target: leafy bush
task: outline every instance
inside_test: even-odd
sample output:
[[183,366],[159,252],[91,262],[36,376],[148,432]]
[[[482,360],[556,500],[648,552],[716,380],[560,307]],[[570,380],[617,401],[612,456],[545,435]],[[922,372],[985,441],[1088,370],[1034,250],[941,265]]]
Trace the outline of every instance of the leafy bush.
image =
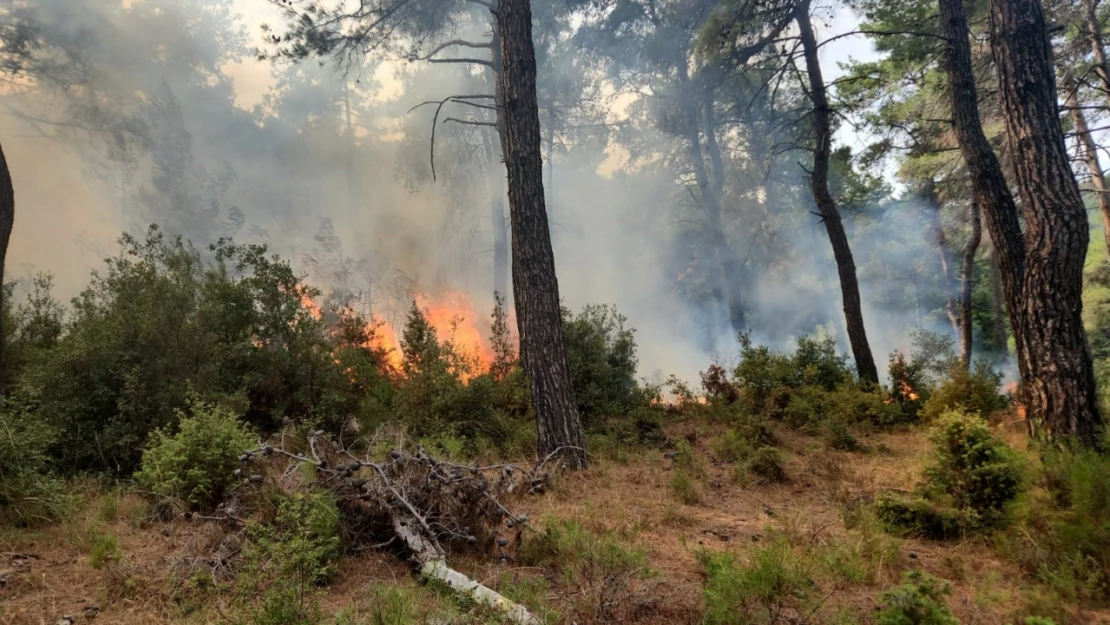
[[637,350],[633,329],[624,327],[627,319],[610,305],[588,305],[575,316],[566,308],[562,309],[564,341],[574,394],[584,427],[591,429],[597,425],[601,417],[627,414],[637,407],[646,406],[652,395],[639,387],[636,380]]
[[118,539],[116,535],[111,533],[94,535],[90,553],[90,565],[95,569],[99,569],[107,564],[118,562],[122,559],[122,552],[118,545]]
[[908,362],[903,354],[895,353],[890,356],[888,371],[890,378],[892,400],[898,404],[907,421],[916,421],[924,404],[928,399],[931,393],[930,385],[925,372],[925,363],[919,360]]
[[782,540],[777,540],[767,546],[754,548],[749,554],[747,564],[738,563],[733,553],[701,551],[697,556],[706,573],[703,591],[707,609],[704,622],[713,625],[743,625],[785,622],[789,612],[810,603],[809,593],[812,585],[806,565],[793,553],[788,543]]
[[1002,377],[1000,373],[995,372],[988,363],[978,362],[970,371],[959,364],[952,366],[947,376],[933,392],[922,408],[922,416],[928,420],[932,420],[947,412],[957,410],[985,418],[1007,407],[1007,399],[998,392]]
[[886,532],[902,536],[914,536],[938,540],[946,540],[961,537],[969,524],[966,516],[957,511],[941,508],[926,500],[918,499],[907,501],[888,495],[877,496],[873,511]]
[[1032,498],[1019,507],[1017,526],[1001,541],[1006,551],[1025,568],[1059,593],[1073,601],[1099,606],[1110,604],[1110,459],[1093,452],[1053,452],[1046,456],[1042,479],[1044,490],[1035,491]]
[[1002,521],[1006,509],[1017,497],[1023,489],[1023,469],[1019,458],[1012,450],[994,436],[984,421],[976,417],[950,412],[942,416],[932,435],[934,465],[926,469],[928,488],[935,493],[942,493],[951,498],[954,507],[974,513],[980,525],[993,525]]
[[881,597],[882,606],[877,616],[877,624],[882,625],[959,625],[959,621],[951,613],[945,602],[945,597],[951,594],[951,589],[947,582],[934,578],[919,570],[913,570],[905,573],[902,586],[884,592]]
[[192,406],[190,416],[181,418],[176,432],[172,435],[163,430],[155,430],[142,457],[142,468],[134,477],[157,496],[179,499],[186,502],[196,509],[209,509],[222,500],[226,489],[231,486],[240,455],[252,447],[255,440],[248,428],[229,409],[197,403]]
[[336,571],[335,565],[340,555],[340,515],[332,495],[324,492],[300,493],[281,500],[274,523],[252,523],[248,528],[249,543],[244,547],[242,568],[237,585],[237,608],[246,621],[260,625],[315,625],[323,620],[314,588],[330,579]]
[[756,450],[746,464],[747,470],[769,482],[777,483],[786,481],[786,473],[781,464],[782,457],[779,451],[774,447],[764,446]]
[[694,505],[701,501],[702,495],[700,486],[694,478],[686,471],[680,469],[673,472],[670,482],[671,487],[681,503],[688,505]]
[[47,452],[54,440],[54,434],[50,427],[33,416],[26,408],[11,401],[0,400],[0,480],[0,521],[26,526],[60,518],[74,504],[74,498],[66,493],[63,484],[51,474]]

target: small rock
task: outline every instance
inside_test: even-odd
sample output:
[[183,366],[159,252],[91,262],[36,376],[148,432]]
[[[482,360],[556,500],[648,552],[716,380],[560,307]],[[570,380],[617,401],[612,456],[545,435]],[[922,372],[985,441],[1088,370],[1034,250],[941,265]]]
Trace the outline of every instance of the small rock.
[[501,547],[503,547],[507,546],[509,541],[506,538],[502,537],[497,540],[497,544]]
[[83,614],[86,620],[92,620],[97,617],[101,610],[98,606],[87,606],[84,610]]
[[917,559],[918,557],[918,555],[914,552],[909,552],[909,554],[908,555],[910,559]]
[[67,615],[62,617],[57,621],[56,625],[74,625],[75,621],[75,617]]

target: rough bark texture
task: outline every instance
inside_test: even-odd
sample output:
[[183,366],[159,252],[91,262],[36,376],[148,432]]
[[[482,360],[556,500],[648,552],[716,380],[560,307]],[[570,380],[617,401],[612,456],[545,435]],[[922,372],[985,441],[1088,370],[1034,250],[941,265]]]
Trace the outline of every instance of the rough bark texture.
[[[0,287],[4,284],[6,256],[14,223],[14,214],[15,210],[14,193],[11,176],[2,147],[0,147]],[[4,347],[6,331],[0,318],[0,395],[7,395],[7,361]],[[4,305],[4,289],[0,288],[0,311]]]
[[840,214],[828,185],[828,176],[832,134],[830,118],[831,112],[819,63],[817,42],[811,25],[808,0],[800,3],[795,14],[800,33],[809,81],[810,95],[813,102],[814,162],[810,182],[817,206],[831,242],[838,271],[848,336],[858,373],[862,380],[878,383],[878,371],[866,336],[855,264]]
[[952,269],[952,255],[948,244],[941,217],[941,207],[934,182],[929,179],[921,193],[929,212],[930,221],[941,264],[943,282],[945,290],[946,313],[956,336],[960,336],[960,312],[957,303],[957,289]]
[[1102,26],[1097,15],[1098,0],[1083,0],[1082,4],[1087,30],[1087,36],[1092,48],[1094,62],[1093,67],[1098,78],[1108,103],[1110,103],[1110,66],[1108,62],[1102,34]]
[[1065,66],[1060,69],[1067,106],[1071,109],[1071,114],[1076,132],[1091,179],[1091,183],[1094,190],[1103,224],[1103,234],[1110,253],[1110,192],[1108,192],[1105,176],[1098,159],[1098,148],[1092,135],[1078,97],[1078,85],[1069,67]]
[[998,254],[1007,307],[1013,325],[1019,366],[1030,426],[1044,431],[1032,433],[1050,438],[1069,438],[1084,446],[1102,447],[1102,424],[1096,401],[1093,368],[1081,317],[1082,269],[1089,235],[1085,211],[1068,161],[1058,115],[1051,47],[1046,32],[1042,8],[1038,0],[991,0],[991,41],[1008,141],[1027,226],[1023,241],[1016,206],[996,156],[983,133],[978,111],[966,17],[962,0],[939,0],[942,31],[948,41],[945,53],[956,133]]
[[[503,113],[503,96],[501,75],[503,69],[500,37],[494,15],[490,17],[495,20],[491,25],[491,85],[495,98],[495,104],[498,108],[495,114],[497,144],[496,149],[492,144],[492,138],[485,134],[486,142],[487,162],[489,162],[491,227],[494,238],[494,292],[508,298],[508,279],[509,259],[508,230],[505,218],[503,199],[505,194],[504,185],[504,178],[498,165],[499,155],[503,158],[505,151],[505,129]],[[496,10],[498,0],[493,0],[491,7]]]
[[500,34],[503,70],[501,76],[505,133],[505,153],[512,238],[512,268],[514,297],[524,368],[530,383],[531,397],[537,420],[540,456],[558,451],[570,469],[586,467],[583,431],[573,395],[565,350],[557,279],[544,200],[540,129],[536,85],[536,64],[531,29],[530,0],[501,0],[496,13],[498,30]]
[[990,276],[992,291],[992,314],[994,321],[994,337],[998,352],[1009,355],[1009,336],[1007,331],[1003,292],[998,259],[996,250],[992,249],[990,255]]
[[960,280],[961,284],[960,309],[960,355],[965,368],[969,368],[971,363],[973,339],[972,296],[975,259],[982,238],[981,211],[977,194],[973,189],[969,210],[971,234],[963,255]]

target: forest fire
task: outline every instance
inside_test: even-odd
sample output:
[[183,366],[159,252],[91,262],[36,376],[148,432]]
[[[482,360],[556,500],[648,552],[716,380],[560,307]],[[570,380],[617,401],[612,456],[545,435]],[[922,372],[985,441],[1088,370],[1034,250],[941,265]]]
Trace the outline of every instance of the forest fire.
[[1027,412],[1026,408],[1019,398],[1019,386],[1017,381],[1011,381],[1002,385],[1001,390],[1003,394],[1008,395],[1013,399],[1014,403],[1015,412],[1020,421],[1026,419]]
[[[916,401],[921,397],[910,384],[904,380],[897,380],[896,385],[897,394],[906,401]],[[895,397],[891,397],[883,401],[884,405],[889,405],[895,401]]]
[[[424,294],[415,295],[414,300],[441,343],[450,344],[453,351],[466,365],[458,371],[459,377],[466,381],[488,370],[494,359],[493,352],[477,322],[479,315],[467,295],[461,292],[445,291],[434,297]],[[400,371],[403,358],[399,331],[386,321],[376,316],[369,323],[367,330],[371,338],[367,347],[386,353],[387,364],[395,371]],[[316,319],[324,319],[324,314],[314,298],[302,291],[299,295],[303,307]]]

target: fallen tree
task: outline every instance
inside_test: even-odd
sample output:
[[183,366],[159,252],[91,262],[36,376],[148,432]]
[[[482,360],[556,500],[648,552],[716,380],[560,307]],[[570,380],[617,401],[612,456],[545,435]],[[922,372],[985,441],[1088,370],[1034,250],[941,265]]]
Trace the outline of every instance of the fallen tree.
[[[533,625],[540,623],[527,609],[447,565],[447,554],[454,549],[475,549],[498,555],[504,562],[510,559],[514,547],[519,544],[522,531],[530,530],[526,516],[515,514],[501,502],[513,493],[542,493],[553,470],[559,468],[560,455],[554,452],[535,466],[524,469],[508,463],[480,466],[455,463],[433,457],[420,444],[407,443],[402,430],[379,434],[358,444],[358,452],[318,430],[307,434],[299,451],[285,435],[280,445],[262,444],[239,457],[243,467],[236,472],[244,483],[217,512],[234,525],[244,522],[232,512],[250,507],[244,503],[263,488],[272,487],[291,493],[301,489],[324,488],[333,493],[356,542],[375,547],[400,546],[417,572],[426,580],[435,580],[468,597],[499,610],[514,623]],[[382,459],[374,460],[376,450]]]

